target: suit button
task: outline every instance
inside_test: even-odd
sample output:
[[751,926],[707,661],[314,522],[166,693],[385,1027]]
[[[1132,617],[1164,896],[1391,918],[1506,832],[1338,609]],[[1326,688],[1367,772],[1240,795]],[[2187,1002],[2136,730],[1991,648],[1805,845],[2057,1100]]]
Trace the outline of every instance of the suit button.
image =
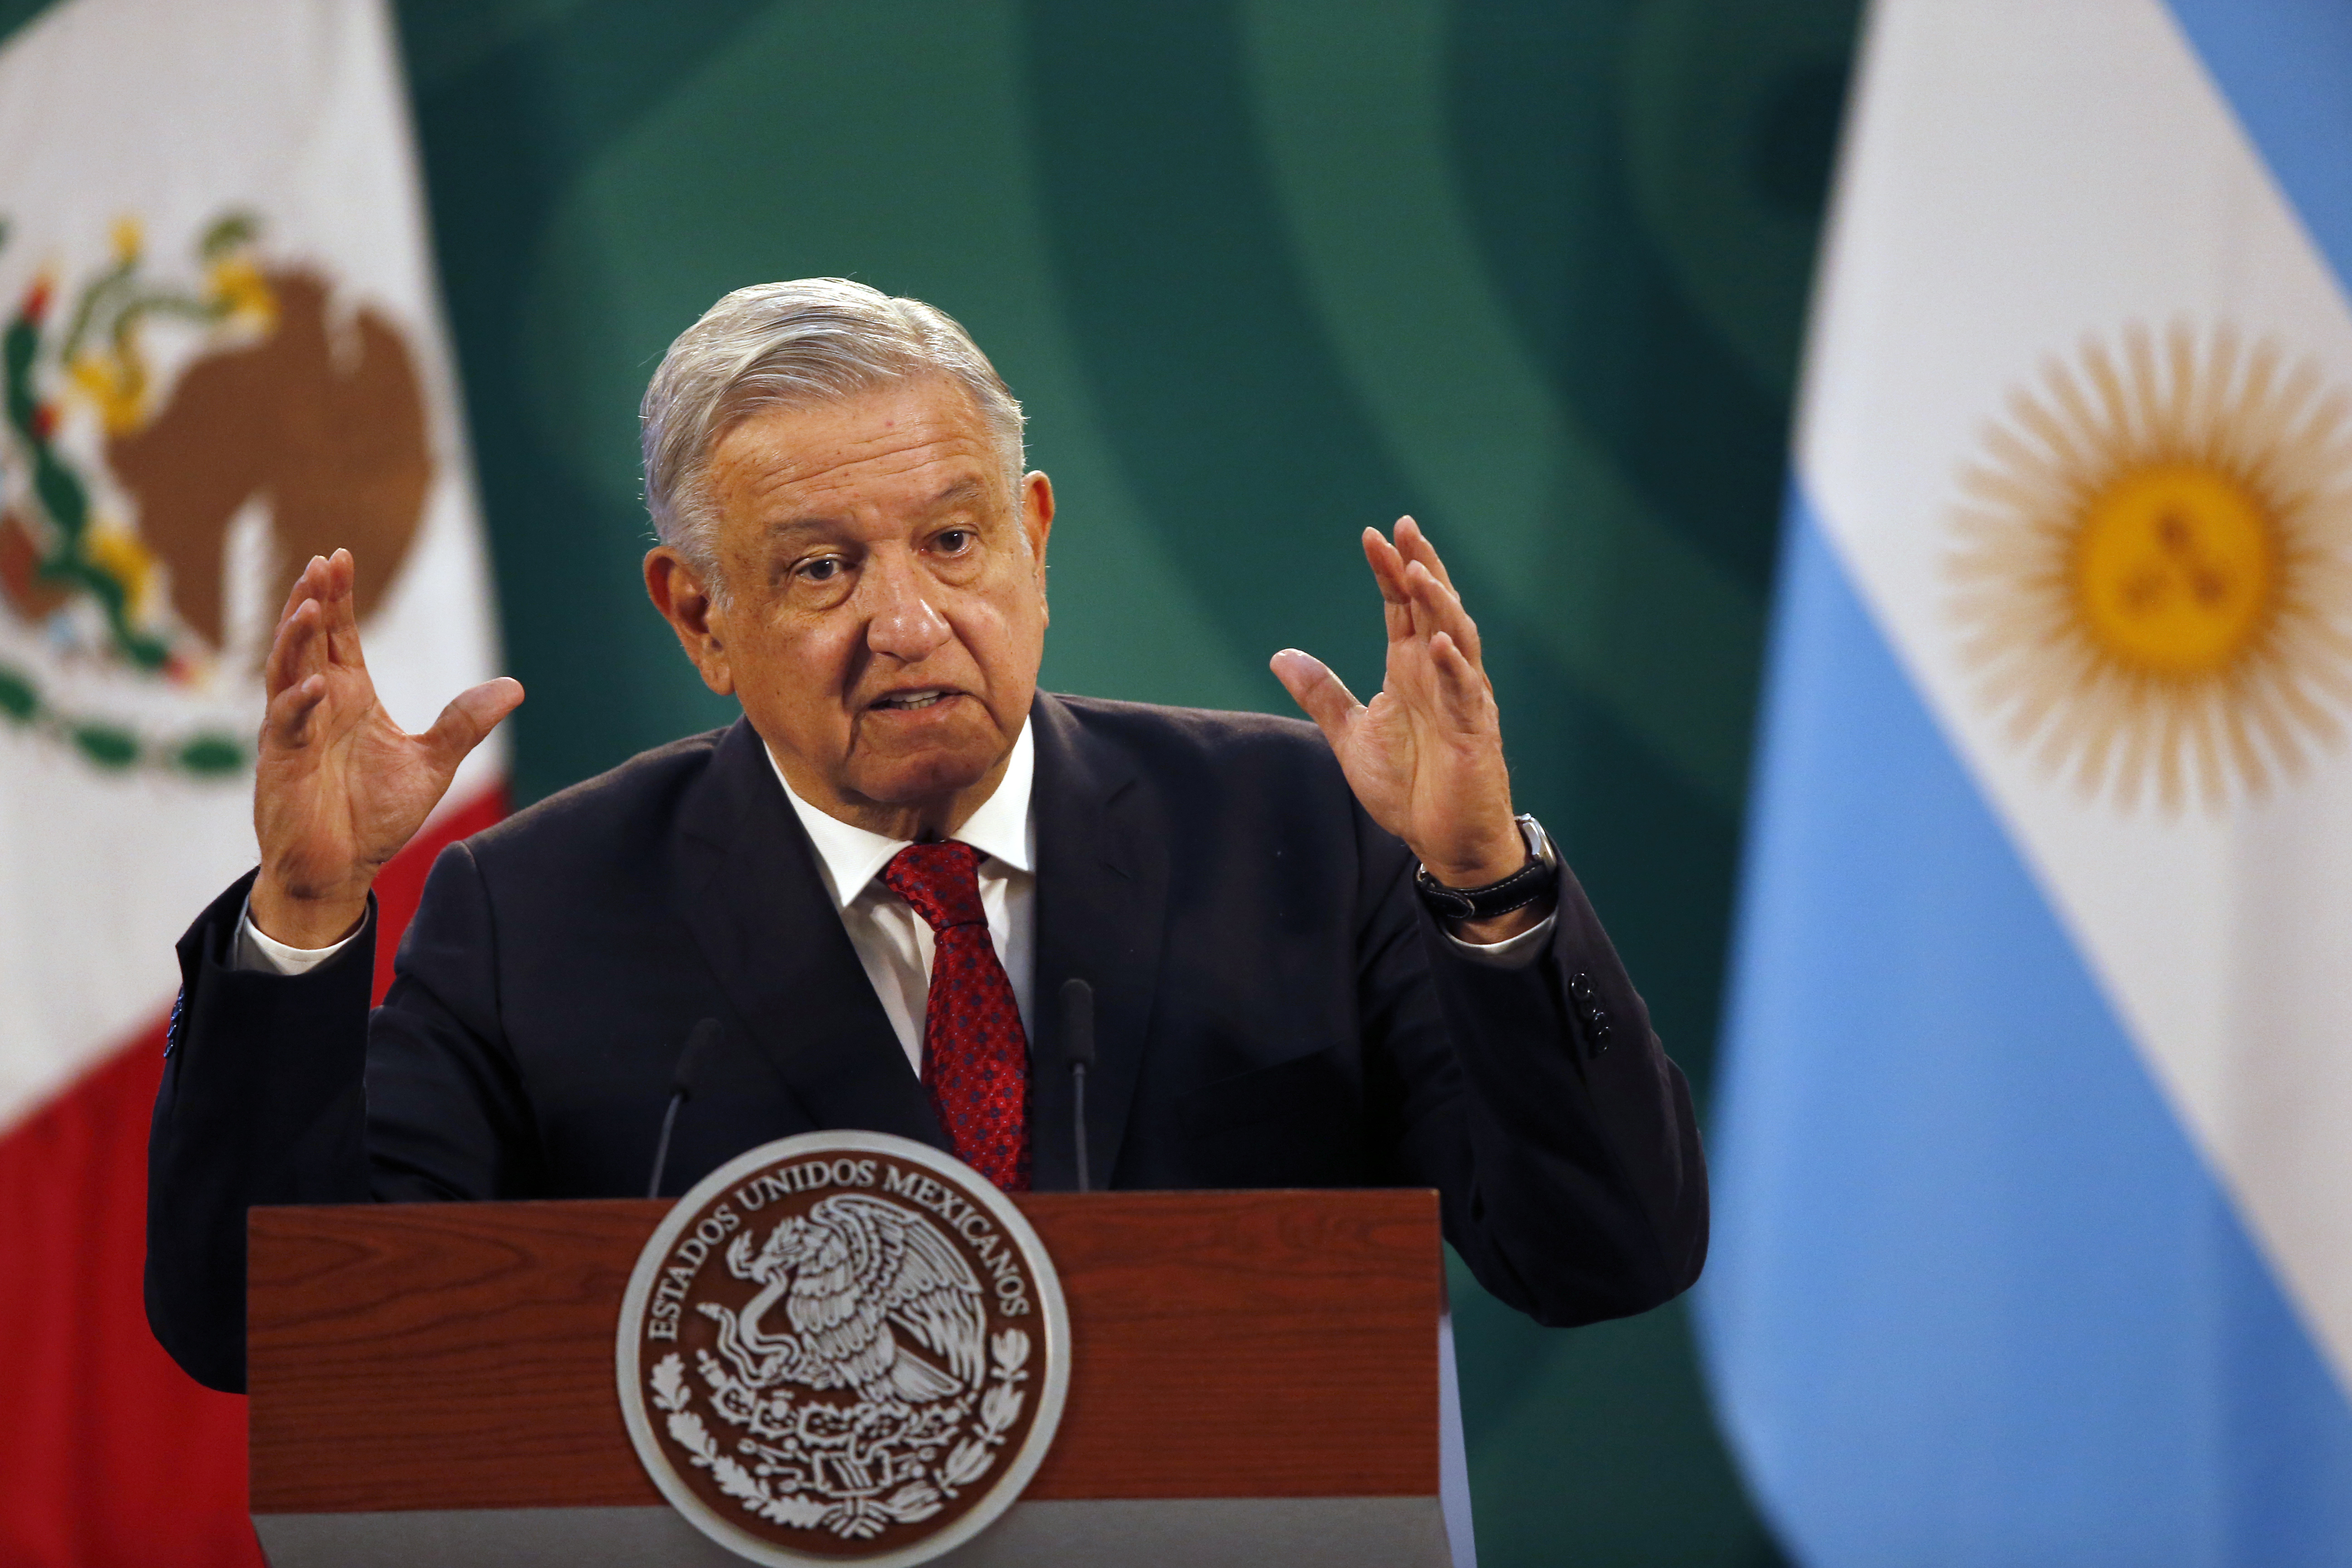
[[1602,1052],[1608,1048],[1612,1037],[1612,1028],[1607,1023],[1602,1022],[1595,1025],[1592,1030],[1592,1037],[1594,1041],[1595,1054]]
[[1568,987],[1570,994],[1580,1001],[1590,1001],[1596,994],[1596,989],[1589,973],[1580,972],[1570,978]]

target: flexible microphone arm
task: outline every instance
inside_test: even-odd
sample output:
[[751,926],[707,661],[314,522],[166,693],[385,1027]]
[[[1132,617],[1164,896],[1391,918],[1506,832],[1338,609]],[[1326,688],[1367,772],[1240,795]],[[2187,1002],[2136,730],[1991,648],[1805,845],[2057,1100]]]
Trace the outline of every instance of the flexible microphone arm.
[[681,1104],[692,1097],[694,1078],[714,1049],[722,1033],[722,1026],[716,1018],[703,1018],[691,1030],[673,1076],[673,1090],[664,1114],[646,1195],[650,1198],[659,1197],[676,1119]]
[[1064,983],[1060,994],[1063,1023],[1062,1035],[1065,1056],[1070,1067],[1074,1091],[1074,1119],[1077,1190],[1083,1193],[1090,1190],[1085,1096],[1087,1072],[1095,1062],[1094,999],[1090,984],[1074,976]]

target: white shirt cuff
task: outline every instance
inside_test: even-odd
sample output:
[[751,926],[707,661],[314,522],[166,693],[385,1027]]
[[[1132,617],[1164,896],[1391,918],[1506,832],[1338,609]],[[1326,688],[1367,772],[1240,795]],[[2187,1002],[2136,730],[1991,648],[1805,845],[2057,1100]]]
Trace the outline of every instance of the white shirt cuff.
[[282,943],[260,931],[251,918],[249,898],[240,918],[232,966],[235,971],[269,973],[289,976],[302,974],[332,958],[357,939],[365,927],[365,921],[349,936],[324,949],[303,949]]
[[1458,953],[1473,962],[1496,968],[1518,969],[1532,962],[1550,937],[1557,917],[1556,913],[1548,916],[1534,928],[1495,943],[1484,944],[1465,941],[1448,928],[1444,933]]

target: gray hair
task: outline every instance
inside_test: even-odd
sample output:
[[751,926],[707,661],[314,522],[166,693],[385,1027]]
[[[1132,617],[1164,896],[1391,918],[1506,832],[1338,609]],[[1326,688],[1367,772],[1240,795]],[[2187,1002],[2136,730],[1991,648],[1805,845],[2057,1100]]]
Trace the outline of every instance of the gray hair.
[[971,396],[998,446],[1010,493],[1017,493],[1025,461],[1023,412],[1004,383],[960,323],[933,306],[835,277],[747,286],[723,297],[673,342],[647,386],[640,409],[645,497],[658,540],[678,551],[719,592],[715,540],[718,518],[706,484],[710,456],[719,440],[742,420],[769,410],[807,407],[929,377],[943,377]]

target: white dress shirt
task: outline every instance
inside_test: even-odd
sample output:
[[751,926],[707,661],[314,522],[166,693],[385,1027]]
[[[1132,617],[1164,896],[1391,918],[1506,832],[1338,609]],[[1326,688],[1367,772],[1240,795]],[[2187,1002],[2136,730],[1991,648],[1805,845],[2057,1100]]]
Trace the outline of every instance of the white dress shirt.
[[[796,795],[770,751],[771,766],[814,847],[821,878],[898,1041],[918,1075],[935,939],[928,923],[880,879],[880,872],[910,841],[892,839],[842,822]],[[1026,1035],[1034,1036],[1035,870],[1034,749],[1032,730],[1025,721],[998,788],[950,837],[980,850],[978,885],[993,943],[1012,985]],[[235,967],[299,975],[332,956],[360,933],[322,950],[295,948],[268,938],[253,924],[248,909],[240,923]],[[1552,931],[1552,916],[1534,929],[1495,944],[1475,944],[1447,933],[1456,950],[1477,963],[1512,969],[1532,961]]]
[[[851,942],[903,1048],[919,1076],[935,936],[928,923],[879,878],[883,868],[913,841],[892,839],[842,822],[804,800],[793,790],[770,751],[769,759],[816,853],[819,871]],[[950,837],[979,850],[978,886],[992,940],[1012,985],[1026,1036],[1034,1039],[1034,738],[1025,720],[997,789]]]

